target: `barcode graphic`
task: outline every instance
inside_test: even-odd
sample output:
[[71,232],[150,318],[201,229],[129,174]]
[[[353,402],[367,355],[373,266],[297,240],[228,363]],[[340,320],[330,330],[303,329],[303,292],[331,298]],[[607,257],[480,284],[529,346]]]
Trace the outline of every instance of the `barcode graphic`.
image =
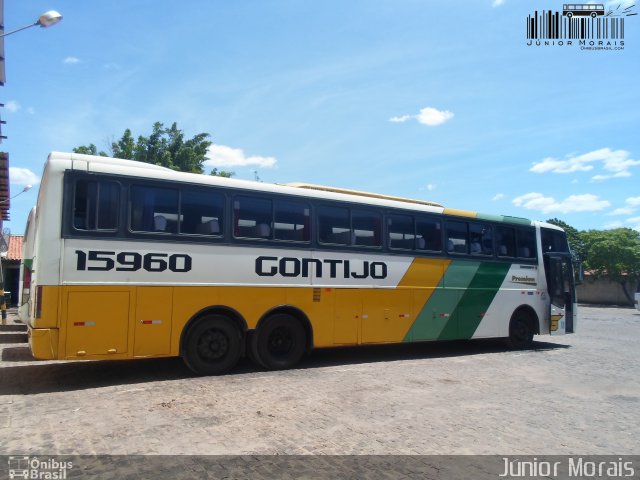
[[624,39],[624,18],[615,17],[593,18],[589,17],[579,18],[563,16],[562,13],[549,10],[540,12],[535,11],[533,15],[529,15],[526,22],[527,34],[527,39]]

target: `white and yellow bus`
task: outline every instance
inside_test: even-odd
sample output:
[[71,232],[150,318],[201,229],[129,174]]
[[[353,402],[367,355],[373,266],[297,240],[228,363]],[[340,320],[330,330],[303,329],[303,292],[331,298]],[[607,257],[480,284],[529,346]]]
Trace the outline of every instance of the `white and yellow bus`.
[[24,233],[22,249],[22,257],[20,263],[20,267],[18,315],[20,320],[24,323],[28,323],[29,317],[31,297],[31,278],[32,264],[34,255],[35,237],[35,207],[33,207],[29,213]]
[[572,262],[565,233],[556,226],[514,217],[496,216],[446,208],[434,203],[305,184],[278,185],[178,172],[145,163],[67,153],[51,153],[46,163],[32,225],[35,235],[30,287],[29,338],[31,352],[38,359],[124,359],[178,356],[197,374],[216,374],[230,370],[244,354],[266,369],[292,368],[310,349],[350,345],[503,337],[515,348],[530,347],[534,334],[561,334],[575,331],[576,305]]

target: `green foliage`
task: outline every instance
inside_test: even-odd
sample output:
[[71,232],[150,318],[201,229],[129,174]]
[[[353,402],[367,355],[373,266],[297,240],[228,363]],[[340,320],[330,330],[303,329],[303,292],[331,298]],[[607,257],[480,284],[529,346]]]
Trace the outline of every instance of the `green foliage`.
[[575,258],[584,262],[584,269],[597,277],[605,278],[620,284],[629,303],[633,304],[632,294],[627,290],[630,285],[636,284],[640,292],[640,232],[627,228],[621,228],[609,230],[599,230],[579,231],[561,220],[555,218],[546,221],[564,229],[567,233],[569,243]]
[[214,167],[212,171],[211,170],[210,175],[215,176],[230,178],[234,175],[235,175],[235,172],[230,171],[218,170],[218,169]]
[[127,158],[143,162],[150,163],[185,172],[198,173],[204,173],[203,165],[206,158],[207,149],[211,144],[209,133],[201,133],[186,141],[182,130],[178,129],[175,122],[168,128],[164,128],[163,123],[157,122],[153,125],[153,130],[150,136],[139,136],[134,146],[131,132],[127,130],[119,142],[113,145],[115,155],[117,145],[119,154],[134,155]]
[[126,129],[121,139],[117,143],[112,141],[112,150],[113,156],[117,158],[128,159],[133,159],[135,155],[136,149],[136,143],[135,143],[130,129]]
[[597,275],[604,276],[618,282],[640,280],[640,233],[630,228],[620,228],[611,230],[592,230],[582,233],[587,249],[587,255],[586,266]]
[[[134,160],[159,165],[179,171],[195,173],[204,173],[204,163],[207,158],[207,151],[211,143],[209,133],[200,133],[189,139],[185,140],[183,131],[178,128],[175,122],[168,129],[160,122],[156,122],[153,126],[151,134],[147,136],[141,135],[135,141],[130,129],[126,129],[120,139],[110,145],[113,157]],[[108,156],[106,152],[98,152],[94,143],[87,146],[81,146],[74,149],[74,153]],[[222,171],[218,172],[214,169],[213,175],[225,176],[230,177],[235,173]]]
[[95,144],[88,144],[90,145],[85,145],[77,147],[73,149],[73,153],[84,154],[98,156],[108,156],[107,152],[102,151],[98,152]]

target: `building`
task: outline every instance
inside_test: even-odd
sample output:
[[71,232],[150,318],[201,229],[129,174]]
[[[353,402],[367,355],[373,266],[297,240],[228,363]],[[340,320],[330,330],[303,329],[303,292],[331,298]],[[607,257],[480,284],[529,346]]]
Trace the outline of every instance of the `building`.
[[6,293],[10,293],[10,301],[8,297],[7,306],[17,306],[19,301],[19,288],[20,266],[22,255],[23,235],[8,235],[8,248],[7,252],[1,254],[2,271],[4,280],[4,289]]

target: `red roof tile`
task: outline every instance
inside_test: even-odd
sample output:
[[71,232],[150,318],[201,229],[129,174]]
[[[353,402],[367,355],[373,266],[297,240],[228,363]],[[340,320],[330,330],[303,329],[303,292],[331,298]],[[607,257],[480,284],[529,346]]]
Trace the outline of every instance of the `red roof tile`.
[[9,235],[9,247],[7,253],[6,260],[21,260],[22,258],[23,235]]

